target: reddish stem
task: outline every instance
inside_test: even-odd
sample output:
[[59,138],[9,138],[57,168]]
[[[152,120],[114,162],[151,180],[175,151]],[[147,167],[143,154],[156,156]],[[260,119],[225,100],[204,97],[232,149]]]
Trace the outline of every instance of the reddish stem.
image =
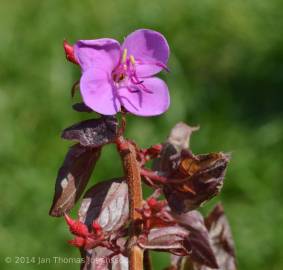
[[164,184],[169,180],[165,177],[158,175],[156,172],[142,168],[141,167],[140,172],[142,176],[150,178],[152,181],[157,182]]
[[[140,170],[140,174],[145,177],[145,178],[149,184],[153,186],[157,183],[157,187],[158,185],[159,184],[181,184],[186,182],[190,178],[177,179],[173,179],[158,175],[156,172],[142,168]],[[183,185],[182,189],[193,194],[194,196],[196,193],[192,188],[187,185]]]
[[120,135],[116,142],[118,150],[120,154],[122,160],[125,177],[128,184],[129,192],[129,197],[130,219],[131,224],[130,229],[130,239],[128,249],[129,247],[129,270],[143,270],[143,252],[141,248],[137,245],[137,238],[141,230],[140,226],[141,214],[135,209],[140,209],[142,206],[142,188],[141,183],[140,168],[136,158],[136,151],[134,146],[121,135]]

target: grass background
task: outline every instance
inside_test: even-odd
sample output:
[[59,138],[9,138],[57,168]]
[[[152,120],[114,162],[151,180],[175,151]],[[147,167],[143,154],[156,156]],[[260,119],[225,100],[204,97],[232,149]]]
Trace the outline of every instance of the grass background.
[[[190,124],[200,124],[201,130],[192,137],[192,148],[195,153],[214,151],[231,151],[233,156],[221,196],[203,208],[206,212],[219,198],[223,201],[235,238],[239,265],[239,269],[262,269],[277,270],[283,268],[283,221],[282,200],[283,101],[282,87],[283,79],[283,30],[282,1],[238,0],[231,1],[217,0],[185,0],[89,1],[74,1],[0,0],[0,121],[1,125],[0,168],[0,268],[4,270],[27,269],[78,269],[78,264],[16,264],[14,260],[10,265],[4,262],[5,256],[43,257],[79,257],[78,251],[65,243],[70,237],[63,220],[49,217],[48,212],[51,203],[56,174],[70,143],[61,140],[59,135],[61,130],[73,123],[90,116],[73,112],[71,108],[70,88],[80,75],[79,69],[66,62],[62,48],[62,41],[65,37],[71,42],[81,39],[112,37],[122,41],[127,34],[138,28],[151,28],[164,33],[171,47],[170,74],[163,75],[170,88],[172,103],[169,111],[161,117],[149,118],[130,117],[126,134],[145,147],[165,139],[170,128],[177,122],[182,120]],[[116,162],[116,154],[112,146],[107,146],[92,178],[91,182],[116,176],[121,174],[120,164]],[[155,254],[156,269],[160,269],[168,263],[168,256],[164,254]]]

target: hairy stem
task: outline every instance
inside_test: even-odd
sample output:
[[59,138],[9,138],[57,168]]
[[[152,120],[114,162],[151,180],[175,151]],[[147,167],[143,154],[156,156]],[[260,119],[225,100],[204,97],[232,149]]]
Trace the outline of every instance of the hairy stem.
[[117,141],[117,146],[122,160],[125,177],[128,184],[129,192],[130,218],[131,225],[130,230],[129,253],[129,270],[143,270],[143,252],[141,248],[136,244],[137,237],[141,230],[140,225],[141,223],[139,222],[141,218],[140,214],[134,209],[141,208],[142,204],[142,189],[141,182],[140,169],[138,163],[136,159],[136,152],[135,148],[131,143],[120,136]]

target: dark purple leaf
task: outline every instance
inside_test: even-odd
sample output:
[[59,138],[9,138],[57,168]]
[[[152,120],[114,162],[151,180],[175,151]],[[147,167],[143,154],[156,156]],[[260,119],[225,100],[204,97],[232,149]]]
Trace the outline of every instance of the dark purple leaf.
[[81,267],[81,270],[128,270],[128,260],[124,255],[120,254],[113,256],[113,252],[110,250],[106,248],[102,247],[98,247],[96,248],[91,250],[85,251],[81,251],[82,255],[83,263]]
[[[219,203],[205,220],[205,224],[208,230],[209,238],[212,245],[212,249],[216,257],[219,266],[218,270],[237,270],[235,258],[234,244],[232,238],[230,227],[224,213],[223,207]],[[172,261],[172,266],[177,270],[211,270],[214,269],[203,264],[196,263],[193,258],[185,257],[175,257]]]
[[[98,247],[86,251],[86,250],[81,249],[81,255],[83,259],[83,263],[81,269],[84,270],[128,270],[128,264],[129,266],[128,258],[121,253],[117,254],[118,253],[113,254],[113,251],[104,247],[98,246]],[[117,234],[113,231],[112,238],[114,237],[117,239],[116,244],[120,247],[121,251],[125,250],[126,246],[126,238],[116,238]],[[103,222],[99,216],[98,221],[102,226],[104,231],[110,231],[106,224],[103,228]],[[117,222],[113,230],[120,229],[119,228],[121,227]],[[81,221],[85,220],[85,216],[81,216]],[[82,215],[85,215],[84,210],[87,209],[83,209]]]
[[157,228],[151,229],[148,235],[140,235],[139,240],[138,238],[138,243],[142,248],[147,249],[170,252],[176,254],[186,255],[187,251],[183,244],[184,240],[188,237],[189,233],[187,230],[179,226],[172,226],[168,227]]
[[164,193],[171,209],[178,213],[183,213],[197,208],[210,199],[219,193],[222,187],[226,170],[230,156],[221,152],[219,153],[215,153],[190,157],[180,161],[180,164],[178,169],[178,173],[182,173],[185,180],[178,183],[167,184],[164,188]]
[[72,108],[77,111],[80,112],[87,112],[89,113],[94,111],[83,103],[76,103],[72,105]]
[[182,181],[169,181],[167,185],[163,185],[163,190],[170,207],[174,211],[178,213],[183,213],[197,208],[214,196],[218,194],[222,187],[227,165],[229,161],[229,155],[222,153],[214,153],[194,156],[188,148],[191,134],[199,128],[197,127],[191,127],[183,123],[179,123],[173,128],[167,141],[164,145],[159,159],[154,161],[153,168],[157,175],[164,176],[170,179],[175,180],[177,179]]
[[167,140],[163,145],[163,146],[160,158],[155,160],[153,166],[153,170],[163,172],[170,172],[175,165],[174,162],[174,157],[173,159],[171,158],[177,155],[177,154],[181,152],[182,149],[187,149],[189,146],[191,134],[199,129],[199,127],[192,127],[181,122],[175,125],[170,134]]
[[171,171],[177,168],[176,162],[174,161],[176,160],[171,157],[175,157],[178,153],[177,149],[171,144],[166,142],[166,143],[163,144],[162,149],[160,156],[160,158],[155,159],[153,162],[152,170],[156,171],[161,175],[167,175],[171,173]]
[[106,144],[114,142],[117,136],[117,131],[118,123],[116,118],[112,116],[103,116],[98,119],[92,119],[83,121],[72,126],[64,130],[62,134],[62,138],[69,140],[76,141],[80,143],[81,145],[89,147],[99,147]]
[[179,224],[179,225],[184,227],[190,231],[189,235],[186,239],[184,244],[187,249],[191,251],[189,255],[190,259],[194,262],[211,267],[212,268],[217,268],[218,266],[212,247],[207,229],[205,226],[203,216],[197,211],[191,211],[184,214],[178,215],[174,215],[174,217]]
[[234,244],[230,227],[227,219],[225,215],[224,210],[221,204],[218,204],[209,215],[205,220],[205,223],[208,229],[210,238],[212,242],[214,253],[215,253],[221,270],[236,270],[236,266],[235,253]]
[[115,231],[119,229],[128,221],[129,213],[128,188],[127,183],[121,179],[112,179],[97,184],[88,190],[85,195],[82,202],[79,212],[80,221],[81,221],[88,225],[92,224],[93,220],[97,220],[99,224],[100,224],[104,231]]
[[114,256],[111,261],[112,261],[112,263],[111,270],[128,270],[129,268],[129,263],[128,258],[124,256],[121,254]]
[[55,192],[52,205],[49,214],[53,216],[61,216],[72,208],[79,198],[84,190],[86,186],[97,161],[99,159],[101,150],[100,148],[87,148],[77,144],[70,148],[66,156],[63,164],[58,173],[55,186]]
[[126,247],[126,240],[124,237],[124,229],[122,228],[128,220],[129,214],[128,189],[126,182],[119,178],[100,182],[89,189],[84,196],[79,212],[79,217],[80,221],[91,227],[94,221],[99,223],[102,228],[103,232],[109,234],[109,243],[115,244],[120,253],[117,254],[114,248],[114,251],[101,246],[85,251],[86,250],[81,250],[83,261],[84,262],[81,269],[86,270],[128,270],[128,259],[123,255]]

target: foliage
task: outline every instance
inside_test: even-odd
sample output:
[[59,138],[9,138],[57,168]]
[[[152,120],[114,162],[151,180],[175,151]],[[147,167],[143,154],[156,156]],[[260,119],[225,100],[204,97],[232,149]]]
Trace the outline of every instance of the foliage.
[[[165,118],[140,119],[129,125],[128,136],[136,138],[141,145],[147,146],[147,138],[157,142],[165,139],[167,132],[175,122],[182,120],[191,124],[199,124],[201,129],[197,137],[193,137],[193,149],[196,154],[206,151],[232,151],[233,158],[227,174],[222,200],[229,218],[235,239],[240,269],[280,269],[283,265],[282,252],[283,238],[281,226],[283,219],[281,208],[283,127],[282,122],[282,82],[283,38],[281,31],[283,26],[282,1],[206,1],[184,0],[168,1],[82,1],[9,1],[1,0],[0,29],[1,34],[0,51],[1,70],[0,75],[0,116],[3,129],[1,133],[0,164],[1,197],[0,230],[0,245],[1,269],[38,269],[38,265],[26,264],[20,265],[4,263],[3,258],[9,256],[63,257],[67,254],[78,258],[77,252],[65,244],[64,240],[68,239],[68,233],[63,223],[47,217],[56,171],[62,160],[68,143],[64,144],[57,135],[61,130],[72,123],[76,117],[78,121],[86,118],[78,116],[68,108],[72,101],[68,99],[71,82],[80,76],[72,68],[68,69],[62,55],[62,42],[65,37],[72,42],[82,37],[93,38],[107,34],[121,40],[121,34],[142,27],[152,28],[164,33],[172,47],[173,54],[169,63],[172,76],[165,76],[170,89],[172,104]],[[121,174],[119,164],[107,162],[117,157],[114,150],[107,146],[99,163],[99,169],[90,180],[92,186],[97,180]],[[40,269],[77,269],[77,264],[42,264]],[[159,268],[168,265],[164,255],[158,255],[156,262]],[[204,208],[205,212],[212,207],[208,205]]]

